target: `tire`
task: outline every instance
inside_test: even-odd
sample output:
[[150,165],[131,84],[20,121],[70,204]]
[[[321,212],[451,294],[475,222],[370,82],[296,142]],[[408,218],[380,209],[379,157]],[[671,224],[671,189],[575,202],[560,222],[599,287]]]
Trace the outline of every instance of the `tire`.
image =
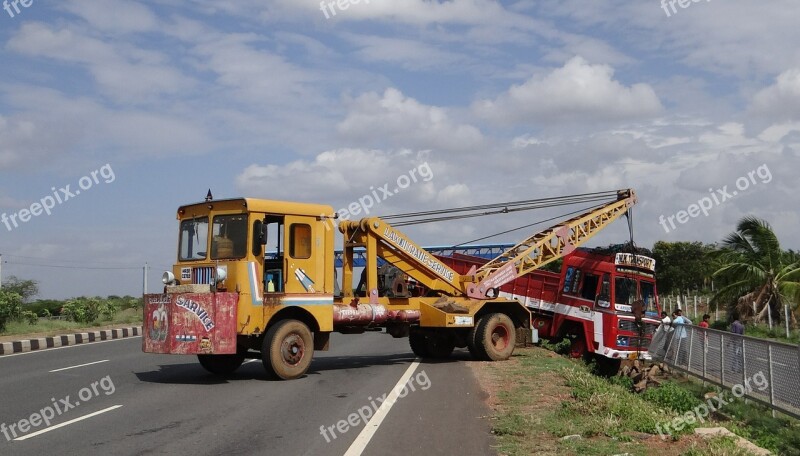
[[450,333],[445,330],[435,330],[428,333],[426,340],[427,350],[431,358],[442,359],[447,358],[451,355],[455,348],[455,341],[451,333]]
[[475,324],[470,330],[467,336],[466,340],[468,349],[470,353],[475,360],[483,360],[482,356],[475,343],[475,338],[477,331],[478,326],[480,325],[481,319],[478,319]]
[[278,322],[269,329],[265,335],[262,348],[262,359],[265,369],[270,376],[285,380],[295,379],[305,375],[312,361],[314,349],[313,336],[308,326],[297,320],[288,319]]
[[421,358],[426,358],[431,355],[428,349],[428,344],[426,340],[425,333],[418,328],[410,328],[409,337],[409,343],[410,347],[415,355]]
[[475,349],[481,360],[492,361],[499,361],[508,359],[513,353],[516,343],[516,333],[514,324],[510,317],[501,313],[488,314],[481,318],[476,328],[474,341]]
[[245,354],[212,355],[210,354],[198,354],[198,359],[202,367],[212,374],[221,375],[229,375],[236,371],[242,364],[245,358]]

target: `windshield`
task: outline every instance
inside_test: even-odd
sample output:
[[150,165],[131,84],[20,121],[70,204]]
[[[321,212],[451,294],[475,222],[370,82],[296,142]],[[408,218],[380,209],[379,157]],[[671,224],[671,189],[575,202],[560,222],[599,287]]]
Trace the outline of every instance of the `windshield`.
[[[630,306],[636,298],[636,281],[629,278],[619,277],[615,279],[615,304],[626,306]],[[630,308],[620,308],[616,309],[630,312]]]
[[655,288],[654,283],[645,281],[641,281],[640,284],[641,297],[644,302],[644,311],[647,316],[657,316],[658,309],[656,305]]
[[239,215],[227,215],[214,217],[213,224],[213,231],[211,249],[211,259],[243,258],[246,254],[247,244],[247,215],[237,214]]
[[207,255],[208,221],[207,217],[198,218],[182,221],[180,227],[180,252],[179,259],[183,261],[198,260],[205,259]]

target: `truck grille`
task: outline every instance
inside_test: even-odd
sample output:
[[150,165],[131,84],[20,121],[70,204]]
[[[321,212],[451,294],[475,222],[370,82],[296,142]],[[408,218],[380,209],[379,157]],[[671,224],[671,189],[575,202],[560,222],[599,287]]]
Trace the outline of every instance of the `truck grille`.
[[[637,332],[635,321],[629,320],[619,320],[619,324],[618,328],[622,331]],[[645,323],[645,335],[652,337],[656,330],[658,326],[657,324],[649,323]]]
[[192,284],[211,284],[213,279],[213,267],[198,267],[192,269]]

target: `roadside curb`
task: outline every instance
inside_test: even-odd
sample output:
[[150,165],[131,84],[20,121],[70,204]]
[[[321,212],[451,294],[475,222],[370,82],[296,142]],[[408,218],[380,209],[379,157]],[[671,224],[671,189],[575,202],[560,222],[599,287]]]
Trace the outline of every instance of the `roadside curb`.
[[17,341],[0,343],[0,356],[18,353],[27,352],[65,346],[131,337],[137,336],[141,335],[142,330],[140,325],[133,327],[129,327],[78,333],[40,338],[28,339]]

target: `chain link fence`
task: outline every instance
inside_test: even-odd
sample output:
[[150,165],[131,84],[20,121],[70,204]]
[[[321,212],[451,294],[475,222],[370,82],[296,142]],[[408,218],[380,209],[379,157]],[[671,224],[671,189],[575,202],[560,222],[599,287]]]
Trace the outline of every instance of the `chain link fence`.
[[[742,385],[746,397],[794,417],[800,418],[800,346],[743,336],[728,332],[687,325],[677,325],[673,328],[661,326],[656,332],[648,349],[655,360],[663,361],[671,367],[723,387],[732,388]],[[754,385],[754,377],[767,385]]]

